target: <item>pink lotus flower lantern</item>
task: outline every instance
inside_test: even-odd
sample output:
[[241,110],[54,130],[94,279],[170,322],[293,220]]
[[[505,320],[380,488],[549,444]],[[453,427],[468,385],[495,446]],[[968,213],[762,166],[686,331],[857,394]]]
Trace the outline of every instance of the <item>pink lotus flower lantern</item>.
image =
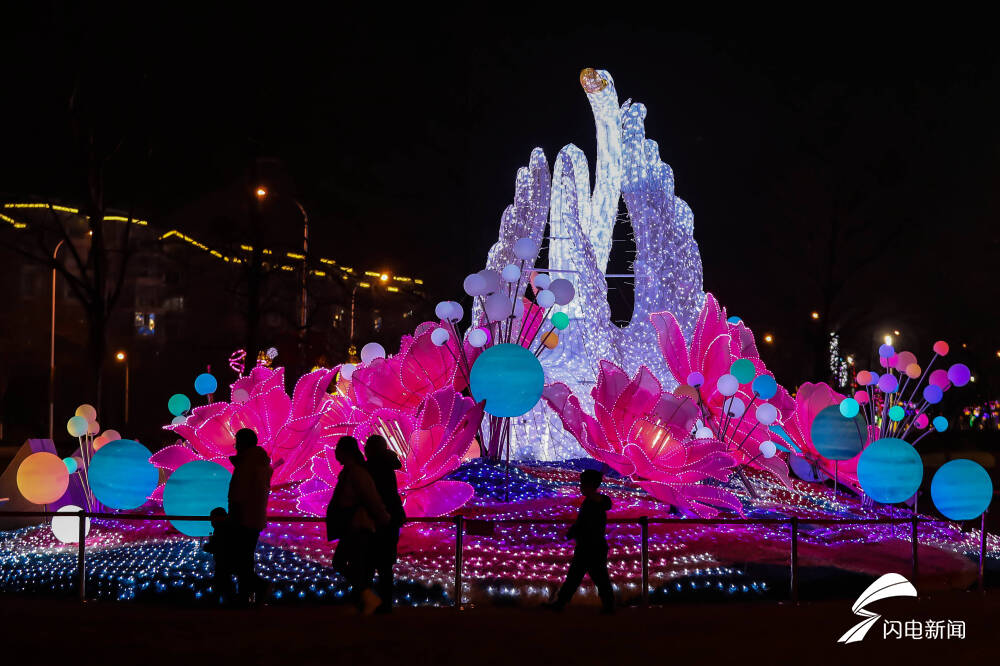
[[690,341],[686,341],[675,317],[669,312],[651,314],[650,319],[657,331],[659,344],[668,368],[679,385],[678,394],[691,395],[698,403],[701,426],[710,430],[714,437],[726,442],[728,451],[740,466],[747,465],[770,471],[785,484],[789,483],[787,463],[774,445],[770,426],[780,423],[791,415],[794,405],[786,390],[778,385],[759,357],[752,332],[740,321],[728,321],[725,311],[709,292]]
[[248,375],[235,381],[231,387],[232,402],[217,402],[194,408],[184,422],[164,426],[188,442],[166,447],[150,458],[154,465],[172,471],[184,463],[200,459],[210,460],[232,469],[229,457],[235,454],[235,433],[242,428],[250,428],[257,434],[259,445],[269,453],[274,471],[271,485],[276,486],[308,478],[311,458],[327,444],[348,431],[350,427],[339,422],[353,414],[351,407],[333,399],[325,392],[337,372],[329,369],[319,369],[305,375],[296,383],[292,396],[286,393],[284,385],[284,368],[271,369],[258,365]]
[[[862,492],[857,477],[858,457],[837,462],[823,457],[812,443],[811,427],[816,415],[826,407],[840,404],[845,398],[824,383],[807,383],[801,385],[796,393],[794,411],[791,417],[785,420],[783,428],[789,439],[791,445],[803,458],[830,478],[837,478],[841,484],[846,485],[858,493]],[[877,438],[877,429],[869,429],[869,439]]]
[[355,369],[351,375],[351,398],[358,408],[368,412],[382,408],[389,408],[406,411],[416,411],[424,398],[441,388],[450,387],[460,392],[466,385],[466,375],[458,368],[456,341],[452,338],[443,345],[436,345],[432,339],[432,333],[439,325],[432,322],[424,322],[418,326],[413,336],[404,336],[401,341],[399,353],[389,358],[376,358]]
[[[474,494],[474,488],[465,482],[440,480],[444,476],[458,468],[470,448],[482,418],[483,406],[449,388],[443,388],[427,396],[415,412],[386,408],[373,411],[365,422],[355,427],[354,434],[362,443],[369,435],[376,434],[385,437],[390,447],[400,458],[403,468],[396,473],[406,512],[411,515],[430,516],[445,515],[465,504]],[[313,457],[311,464],[312,478],[300,487],[302,493],[297,502],[299,510],[315,515],[323,515],[332,494],[341,467],[334,457],[335,442],[331,442]]]
[[687,514],[703,517],[716,516],[718,505],[740,512],[741,505],[738,499],[724,488],[703,484],[707,478],[728,481],[736,460],[727,453],[725,444],[715,438],[691,439],[690,434],[698,415],[698,408],[693,400],[663,391],[660,382],[643,366],[631,381],[625,372],[610,362],[602,361],[596,387],[591,391],[594,402],[594,416],[588,415],[566,385],[559,383],[545,387],[543,397],[561,418],[564,426],[590,455],[632,479],[653,496]]

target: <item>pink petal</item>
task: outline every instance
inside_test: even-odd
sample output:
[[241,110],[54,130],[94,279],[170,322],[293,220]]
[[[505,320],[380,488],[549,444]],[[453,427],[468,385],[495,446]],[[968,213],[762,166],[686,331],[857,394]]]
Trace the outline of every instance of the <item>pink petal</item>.
[[424,488],[407,492],[404,499],[404,510],[408,515],[433,517],[447,515],[461,507],[473,497],[475,491],[471,485],[460,481],[438,481],[433,484]]

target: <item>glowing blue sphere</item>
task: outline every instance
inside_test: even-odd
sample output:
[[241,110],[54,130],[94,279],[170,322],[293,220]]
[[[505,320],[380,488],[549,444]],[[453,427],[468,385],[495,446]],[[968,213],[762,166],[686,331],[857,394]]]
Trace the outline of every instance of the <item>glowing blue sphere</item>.
[[485,411],[493,416],[502,417],[520,416],[531,410],[537,403],[541,396],[544,385],[544,374],[541,364],[530,351],[518,345],[507,343],[493,346],[481,354],[474,363],[470,375],[470,388],[476,401],[486,400]]
[[171,414],[175,416],[178,416],[190,410],[191,406],[190,398],[183,394],[173,394],[168,401],[168,409]]
[[894,422],[898,422],[902,420],[905,416],[905,409],[899,405],[895,405],[889,409],[888,414],[889,418]]
[[846,398],[839,404],[839,410],[842,416],[846,418],[851,418],[855,416],[859,413],[860,409],[859,403],[853,398]]
[[752,361],[748,359],[739,359],[732,364],[730,368],[730,374],[736,377],[740,384],[750,384],[754,378],[756,370]]
[[62,459],[66,467],[69,474],[75,473],[78,469],[78,464],[75,458],[70,457],[66,457]]
[[829,460],[848,460],[858,455],[865,442],[866,425],[863,418],[856,413],[850,419],[842,414],[840,405],[830,405],[819,412],[814,419],[810,427],[810,435],[813,445],[822,456]]
[[132,440],[120,439],[105,444],[95,454],[88,468],[88,474],[91,488],[97,500],[109,508],[118,509],[134,509],[144,504],[151,493],[156,489],[159,479],[159,471],[149,460],[152,454],[144,445]]
[[943,432],[947,430],[949,424],[947,418],[940,416],[936,416],[932,421],[933,426],[937,432]]
[[930,404],[938,404],[943,398],[943,391],[939,386],[933,385],[927,385],[923,391],[923,398]]
[[993,493],[993,486],[990,476],[982,466],[973,461],[965,459],[956,459],[946,463],[935,473],[931,483],[931,494],[935,507],[946,517],[952,520],[970,520],[979,517],[989,506]]
[[768,375],[760,375],[755,378],[751,385],[753,391],[763,400],[767,400],[773,397],[777,391],[777,385],[775,379]]
[[195,391],[201,396],[212,394],[217,390],[218,384],[216,378],[212,375],[208,373],[202,373],[196,377],[194,384]]
[[[215,462],[200,460],[186,463],[175,470],[168,479],[164,487],[163,496],[164,513],[168,515],[207,516],[216,507],[228,508],[228,491],[231,474],[226,468]],[[170,520],[171,524],[179,531],[187,536],[202,537],[207,536],[213,531],[209,521],[176,521]]]
[[895,438],[882,438],[869,445],[861,454],[857,468],[858,480],[864,492],[877,502],[888,504],[902,502],[912,497],[919,487],[923,476],[923,463],[915,448],[908,442]]

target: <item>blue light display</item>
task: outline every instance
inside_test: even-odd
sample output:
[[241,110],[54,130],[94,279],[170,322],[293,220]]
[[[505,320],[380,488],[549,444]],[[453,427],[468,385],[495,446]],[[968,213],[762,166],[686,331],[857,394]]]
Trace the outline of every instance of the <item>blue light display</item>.
[[993,486],[990,476],[982,466],[972,460],[957,459],[948,462],[938,469],[931,481],[931,495],[935,506],[943,515],[952,520],[970,520],[979,517],[989,506],[993,493]]
[[195,391],[200,395],[207,395],[215,393],[218,387],[218,383],[215,377],[208,373],[202,373],[196,377],[194,384]]
[[528,350],[516,344],[501,344],[489,348],[478,357],[472,367],[470,385],[474,398],[478,401],[486,400],[485,411],[493,416],[502,417],[511,417],[523,415],[534,407],[541,396],[544,385],[544,374],[540,361]]
[[151,454],[143,445],[133,440],[120,439],[104,445],[96,452],[89,466],[88,473],[91,488],[97,500],[106,506],[115,509],[133,509],[143,505],[158,485],[159,473],[156,467],[149,461]]
[[810,429],[810,433],[813,445],[820,454],[829,460],[848,460],[858,455],[864,444],[864,434],[868,430],[864,418],[856,413],[854,417],[848,419],[842,414],[840,405],[830,405],[819,412],[814,419]]
[[[163,493],[164,512],[168,515],[179,515],[196,516],[209,515],[214,508],[221,507],[228,509],[228,487],[232,475],[228,470],[218,463],[200,460],[186,463],[173,472],[166,482]],[[213,529],[208,521],[169,521],[177,530],[189,536],[202,537],[208,536]]]
[[919,487],[923,476],[923,464],[919,454],[911,444],[903,440],[895,438],[882,438],[869,445],[861,454],[857,468],[858,480],[864,492],[877,502],[889,504],[902,502],[912,497]]
[[763,400],[767,400],[773,397],[777,392],[777,385],[775,379],[768,375],[758,375],[753,381],[751,386],[753,391]]

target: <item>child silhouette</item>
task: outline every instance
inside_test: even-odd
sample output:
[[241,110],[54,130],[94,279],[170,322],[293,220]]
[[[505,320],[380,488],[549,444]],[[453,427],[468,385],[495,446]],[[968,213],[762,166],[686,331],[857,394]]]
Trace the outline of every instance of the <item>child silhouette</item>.
[[582,582],[584,575],[588,574],[597,588],[602,604],[602,613],[614,613],[614,596],[607,568],[608,547],[605,534],[608,510],[612,509],[612,501],[597,491],[604,477],[598,470],[584,470],[580,476],[580,490],[584,498],[579,510],[577,519],[567,533],[567,538],[574,539],[576,543],[573,558],[564,583],[558,593],[555,601],[547,606],[555,610],[562,610],[571,599]]

